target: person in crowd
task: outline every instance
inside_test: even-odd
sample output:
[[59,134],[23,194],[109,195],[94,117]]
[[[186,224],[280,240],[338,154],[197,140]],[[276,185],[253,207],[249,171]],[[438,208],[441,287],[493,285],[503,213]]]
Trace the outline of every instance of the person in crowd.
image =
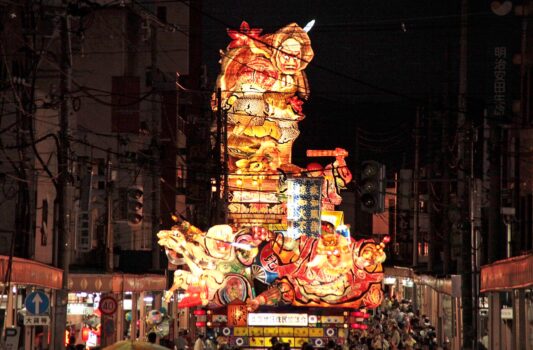
[[274,336],[275,337],[271,337],[270,340],[272,350],[276,345],[277,344],[279,343],[279,339],[278,338]]
[[206,350],[206,346],[204,341],[204,337],[203,334],[198,334],[197,339],[194,345],[194,350]]
[[410,333],[405,333],[407,334],[404,334],[402,341],[403,346],[405,350],[414,350],[415,346],[417,343],[416,341]]
[[390,346],[389,342],[385,339],[384,333],[380,333],[375,335],[372,341],[371,345],[373,350],[389,350]]
[[175,344],[176,350],[187,350],[188,346],[185,336],[184,337],[184,332],[180,330],[178,333],[178,335],[175,341]]
[[216,350],[216,345],[214,340],[210,337],[208,337],[205,342],[206,348],[206,350]]
[[368,329],[362,330],[352,330],[347,338],[348,348],[343,350],[353,350],[386,349],[395,350],[442,349],[439,345],[447,349],[450,345],[445,342],[441,345],[438,339],[437,333],[428,316],[424,314],[420,315],[418,310],[414,310],[411,304],[411,300],[406,299],[402,299],[400,303],[396,300],[389,298],[385,298],[386,300],[381,304],[380,309],[376,311],[373,317],[367,323]]
[[68,346],[67,344],[66,350],[75,350],[76,337],[74,336],[70,336],[69,339]]
[[[389,327],[388,329],[390,336],[390,342],[391,348],[396,349],[398,349],[400,345],[401,339],[400,332],[397,324],[395,320],[393,320],[389,323]],[[402,318],[403,320],[403,315]]]
[[283,345],[282,343],[278,341],[273,347],[272,349],[275,350],[283,350]]
[[154,332],[150,332],[149,334],[148,332],[147,338],[148,342],[154,344],[156,343],[157,338],[157,334]]

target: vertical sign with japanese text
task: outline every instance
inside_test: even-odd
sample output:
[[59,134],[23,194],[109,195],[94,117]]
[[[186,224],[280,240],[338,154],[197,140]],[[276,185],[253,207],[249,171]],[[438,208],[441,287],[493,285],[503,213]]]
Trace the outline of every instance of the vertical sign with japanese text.
[[288,225],[287,233],[290,238],[297,239],[302,235],[306,235],[312,237],[320,237],[321,231],[321,191],[323,183],[323,178],[294,178],[287,181],[288,185],[287,213]]

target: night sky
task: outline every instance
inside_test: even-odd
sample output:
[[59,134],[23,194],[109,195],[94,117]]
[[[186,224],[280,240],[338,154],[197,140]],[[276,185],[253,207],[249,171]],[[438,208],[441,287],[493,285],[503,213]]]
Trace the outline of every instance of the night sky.
[[[311,90],[311,98],[304,106],[305,120],[299,124],[301,133],[295,144],[293,162],[299,165],[306,165],[305,149],[343,147],[353,152],[356,127],[362,129],[365,139],[360,147],[361,158],[382,160],[392,168],[412,165],[414,123],[416,106],[431,99],[441,99],[445,90],[456,95],[457,80],[460,2],[447,0],[431,1],[275,1],[203,0],[203,62],[207,64],[209,82],[212,87],[220,69],[218,50],[226,47],[230,40],[226,33],[226,27],[237,28],[244,19],[253,27],[263,28],[263,33],[271,33],[294,21],[302,27],[314,18],[317,22],[309,34],[315,55],[306,70]],[[491,13],[487,4],[477,4],[474,17],[483,11]],[[474,50],[484,48],[474,43]]]

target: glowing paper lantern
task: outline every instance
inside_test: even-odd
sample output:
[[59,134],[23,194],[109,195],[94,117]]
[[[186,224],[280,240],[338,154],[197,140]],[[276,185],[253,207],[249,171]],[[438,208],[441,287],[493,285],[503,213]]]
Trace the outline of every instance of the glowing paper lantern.
[[87,341],[89,337],[90,329],[87,327],[83,327],[81,331],[81,337],[83,342],[87,342]]

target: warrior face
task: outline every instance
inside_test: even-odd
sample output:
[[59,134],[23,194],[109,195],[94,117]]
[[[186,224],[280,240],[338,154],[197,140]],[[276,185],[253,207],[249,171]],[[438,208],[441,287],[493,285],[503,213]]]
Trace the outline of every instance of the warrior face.
[[285,40],[278,49],[275,58],[276,64],[282,73],[290,75],[294,74],[300,69],[301,63],[302,47],[300,43],[296,39],[290,38]]

